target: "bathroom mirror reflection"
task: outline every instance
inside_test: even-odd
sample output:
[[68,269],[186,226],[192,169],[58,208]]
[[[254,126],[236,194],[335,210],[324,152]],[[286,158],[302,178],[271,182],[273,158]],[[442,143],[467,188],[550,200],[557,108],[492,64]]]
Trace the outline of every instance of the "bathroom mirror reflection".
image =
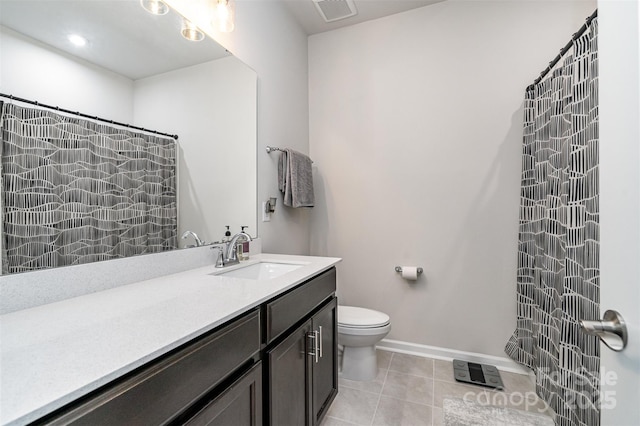
[[[0,57],[1,69],[0,92],[79,112],[178,136],[178,247],[195,244],[193,238],[179,239],[186,230],[194,231],[206,243],[222,240],[227,224],[233,233],[239,232],[242,226],[248,226],[247,232],[255,237],[257,231],[256,182],[256,138],[257,76],[252,70],[208,37],[198,42],[188,41],[180,35],[182,17],[173,11],[161,16],[152,15],[142,8],[138,0],[89,1],[27,0],[0,0]],[[67,38],[72,32],[82,35],[87,41],[84,47],[70,45]]]

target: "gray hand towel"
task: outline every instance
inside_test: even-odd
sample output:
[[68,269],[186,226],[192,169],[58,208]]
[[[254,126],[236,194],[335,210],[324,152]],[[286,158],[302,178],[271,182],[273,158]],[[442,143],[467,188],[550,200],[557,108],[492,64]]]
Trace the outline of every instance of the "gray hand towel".
[[286,149],[286,167],[283,167],[284,171],[284,204],[293,207],[314,207],[314,193],[312,173],[312,161],[308,156],[291,149]]
[[288,166],[287,168],[288,162],[287,153],[286,151],[282,151],[279,157],[278,164],[278,187],[281,192],[285,193],[287,178],[288,170],[287,172]]

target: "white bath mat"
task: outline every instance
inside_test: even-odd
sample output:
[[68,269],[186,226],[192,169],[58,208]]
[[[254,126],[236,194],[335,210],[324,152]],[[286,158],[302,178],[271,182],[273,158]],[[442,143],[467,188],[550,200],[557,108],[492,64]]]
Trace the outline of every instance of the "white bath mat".
[[444,421],[445,426],[484,426],[488,425],[497,426],[554,426],[553,420],[547,415],[508,408],[499,407],[487,405],[483,405],[454,398],[446,399],[443,400]]

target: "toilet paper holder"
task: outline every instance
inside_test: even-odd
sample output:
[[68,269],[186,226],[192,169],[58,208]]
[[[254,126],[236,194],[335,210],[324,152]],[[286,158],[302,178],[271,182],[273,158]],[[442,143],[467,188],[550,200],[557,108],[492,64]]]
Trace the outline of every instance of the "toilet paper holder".
[[[399,273],[402,273],[402,267],[400,266],[395,266],[395,271]],[[417,274],[419,275],[423,273],[423,269],[422,267],[418,267],[417,270]]]

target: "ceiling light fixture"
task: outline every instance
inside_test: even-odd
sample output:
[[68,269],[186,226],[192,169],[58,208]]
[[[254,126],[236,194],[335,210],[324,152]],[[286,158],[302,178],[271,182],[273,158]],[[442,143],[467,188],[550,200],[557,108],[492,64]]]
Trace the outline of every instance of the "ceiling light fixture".
[[235,4],[234,0],[214,0],[214,19],[213,17],[214,25],[222,32],[233,32],[235,25],[234,21],[235,15]]
[[164,15],[169,12],[169,8],[167,4],[160,0],[140,0],[140,3],[144,9],[153,14],[158,15]]
[[182,27],[181,32],[182,36],[188,40],[193,41],[200,41],[204,39],[204,33],[197,28],[197,26],[190,21],[183,17],[182,23]]
[[82,47],[86,45],[87,44],[87,40],[83,37],[77,34],[71,34],[69,35],[68,36],[68,40],[73,44],[78,47]]

